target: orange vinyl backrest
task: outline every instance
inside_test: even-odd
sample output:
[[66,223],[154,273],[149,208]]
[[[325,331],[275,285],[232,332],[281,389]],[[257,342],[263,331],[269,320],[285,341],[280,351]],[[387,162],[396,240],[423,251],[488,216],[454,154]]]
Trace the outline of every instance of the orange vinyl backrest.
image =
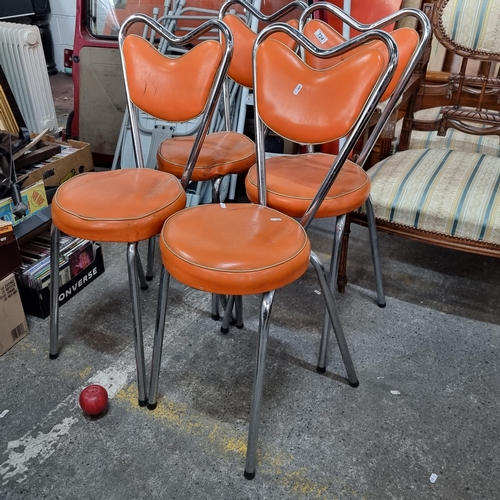
[[383,55],[378,49],[365,49],[331,68],[323,70],[316,70],[307,65],[290,49],[278,41],[268,38],[259,47],[256,58],[257,77],[256,96],[260,117],[268,127],[280,135],[294,142],[305,144],[319,144],[335,140],[347,134],[363,107],[379,77],[386,66]]
[[179,57],[169,57],[159,53],[155,47],[142,37],[135,35],[128,35],[125,39],[123,45],[123,53],[126,77],[132,102],[139,108],[149,114],[162,120],[176,122],[189,120],[198,116],[203,112],[216,74],[223,56],[223,51],[220,43],[213,40],[204,41]]
[[[229,27],[233,35],[234,41],[233,57],[228,71],[228,75],[239,84],[249,88],[253,87],[252,61],[253,55],[253,46],[257,36],[255,32],[237,16],[233,14],[229,14],[223,17],[224,23]],[[270,37],[279,40],[286,45],[293,49],[296,45],[294,40],[284,33],[278,33]],[[291,20],[286,23],[298,30],[298,20]]]
[[[389,85],[384,92],[381,101],[385,100],[391,95],[395,88],[419,42],[419,37],[417,32],[410,28],[401,28],[390,33],[397,45],[398,49],[398,62],[395,73]],[[334,28],[322,21],[317,19],[312,19],[304,26],[304,35],[317,46],[322,49],[328,49],[336,46],[346,41]],[[387,49],[385,44],[381,41],[368,42],[365,46],[357,47],[348,52],[333,58],[323,59],[316,57],[309,53],[306,54],[306,62],[312,67],[318,69],[325,69],[363,50],[367,47],[379,49],[383,53],[387,60]]]

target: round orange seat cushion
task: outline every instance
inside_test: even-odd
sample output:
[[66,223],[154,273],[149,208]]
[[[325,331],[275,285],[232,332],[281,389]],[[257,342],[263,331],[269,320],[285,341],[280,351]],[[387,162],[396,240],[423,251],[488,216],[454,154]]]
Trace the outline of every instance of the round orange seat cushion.
[[166,222],[160,236],[160,247],[164,266],[175,279],[191,287],[218,294],[233,295],[241,295],[261,293],[282,287],[298,279],[308,268],[310,253],[310,242],[302,226],[293,219],[270,208],[249,204],[210,204],[192,207],[172,215]]
[[[312,201],[334,160],[336,156],[320,153],[299,155],[283,155],[270,158],[266,160],[266,175],[267,205],[292,217],[302,217]],[[318,211],[316,217],[324,218],[346,214],[362,206],[370,193],[370,181],[365,171],[355,163],[346,161]],[[254,203],[258,202],[257,175],[257,168],[255,164],[248,172],[245,183],[248,198]]]
[[141,241],[159,233],[165,220],[173,213],[184,208],[186,203],[186,195],[177,178],[170,174],[150,169],[131,168],[119,170],[81,174],[63,183],[58,189],[52,201],[52,219],[55,226],[65,233],[81,238],[98,241],[131,243]]
[[[191,177],[191,181],[204,181],[228,174],[246,172],[255,162],[255,143],[243,134],[232,132],[217,132],[206,135],[197,161]],[[194,136],[180,136],[163,141],[160,145],[157,156],[158,168],[162,171],[171,173],[181,179],[194,143]]]

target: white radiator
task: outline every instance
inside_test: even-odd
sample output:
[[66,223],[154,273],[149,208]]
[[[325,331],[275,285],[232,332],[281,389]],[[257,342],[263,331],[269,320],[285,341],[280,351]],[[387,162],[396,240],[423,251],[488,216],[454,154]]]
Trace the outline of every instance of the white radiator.
[[39,133],[46,129],[54,133],[57,129],[57,119],[43,50],[39,28],[35,26],[0,21],[0,63],[13,93],[29,132]]

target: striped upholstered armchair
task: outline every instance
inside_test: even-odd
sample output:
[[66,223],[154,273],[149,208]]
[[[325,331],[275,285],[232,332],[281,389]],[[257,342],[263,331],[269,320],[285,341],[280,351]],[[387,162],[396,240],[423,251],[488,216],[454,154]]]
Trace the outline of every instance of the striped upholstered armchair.
[[[420,104],[424,93],[423,85],[410,101],[404,121],[396,153],[372,166],[368,172],[372,183],[371,194],[378,229],[413,239],[466,251],[500,257],[500,155],[499,151],[500,121],[500,79],[498,75],[500,64],[500,37],[497,30],[500,25],[500,0],[437,0],[430,14],[434,35],[445,48],[463,58],[458,73],[451,73],[442,87],[446,95],[445,105],[415,114],[415,104]],[[366,217],[362,209],[350,215],[351,222],[365,224]],[[345,285],[345,258],[339,272],[339,285]],[[466,69],[472,65],[479,69],[477,77]]]

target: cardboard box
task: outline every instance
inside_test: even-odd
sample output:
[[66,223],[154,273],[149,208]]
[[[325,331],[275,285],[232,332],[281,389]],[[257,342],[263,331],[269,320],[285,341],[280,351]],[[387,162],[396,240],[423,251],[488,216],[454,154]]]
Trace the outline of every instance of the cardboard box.
[[26,168],[18,172],[18,181],[23,181],[22,186],[27,186],[35,182],[43,180],[45,184],[46,188],[58,186],[68,179],[81,173],[90,171],[94,169],[92,154],[88,143],[72,140],[66,142],[58,141],[50,135],[46,135],[41,139],[48,143],[55,143],[61,145],[61,152],[44,162],[29,167],[30,171]]
[[12,212],[14,207],[12,198],[5,198],[0,201],[0,220],[6,221],[10,221],[14,226],[25,220],[38,211],[48,206],[48,202],[46,194],[43,180],[28,186],[20,192],[22,200],[28,207],[26,214],[20,218],[16,217]]
[[0,282],[0,316],[2,319],[0,323],[0,356],[8,350],[20,340],[28,334],[29,332],[18,289],[14,275],[10,274]]
[[[104,265],[101,246],[95,244],[96,250],[95,257],[92,263],[68,282],[60,286],[59,293],[59,306],[63,305],[84,288],[95,280],[99,276],[104,273]],[[19,290],[25,313],[34,316],[45,319],[50,315],[50,288],[48,287],[38,290],[26,287],[19,283]]]
[[22,261],[17,240],[14,233],[13,227],[11,222],[4,221],[0,221],[0,279],[2,279],[14,271],[21,265]]

